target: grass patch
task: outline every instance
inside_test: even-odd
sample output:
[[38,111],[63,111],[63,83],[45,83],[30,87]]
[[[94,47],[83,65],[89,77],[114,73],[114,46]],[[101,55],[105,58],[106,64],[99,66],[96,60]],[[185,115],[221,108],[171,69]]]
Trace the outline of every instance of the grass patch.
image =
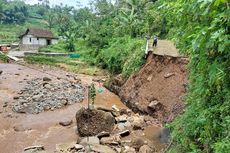
[[49,53],[53,52],[58,53],[65,53],[69,51],[65,49],[65,43],[62,41],[61,41],[57,44],[51,45],[44,47],[40,48],[39,51],[40,52],[45,52]]
[[77,60],[69,57],[55,57],[37,56],[29,56],[25,58],[25,61],[30,64],[42,64],[54,66],[62,68],[68,71],[69,71],[80,74],[92,75],[96,75],[100,76],[108,74],[107,73],[106,71],[99,68],[95,66],[92,66],[88,64],[84,63],[80,61],[75,61]]
[[0,61],[4,62],[8,62],[8,57],[4,54],[0,54]]

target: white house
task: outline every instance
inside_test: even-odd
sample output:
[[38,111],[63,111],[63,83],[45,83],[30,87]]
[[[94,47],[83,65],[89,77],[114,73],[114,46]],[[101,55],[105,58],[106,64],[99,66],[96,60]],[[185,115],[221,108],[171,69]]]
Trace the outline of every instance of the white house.
[[42,29],[28,28],[23,34],[19,36],[20,40],[20,42],[19,46],[20,50],[36,50],[40,47],[47,46],[47,45],[56,44],[58,42],[58,38],[54,36],[52,32],[51,31]]

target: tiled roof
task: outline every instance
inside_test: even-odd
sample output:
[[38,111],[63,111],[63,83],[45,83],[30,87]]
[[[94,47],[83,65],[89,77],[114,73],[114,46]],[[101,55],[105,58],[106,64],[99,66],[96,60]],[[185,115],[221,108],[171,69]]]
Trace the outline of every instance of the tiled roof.
[[29,34],[39,38],[53,38],[54,39],[58,37],[55,37],[51,31],[42,29],[30,28],[28,28],[25,33],[19,36],[19,38],[23,37],[25,35]]

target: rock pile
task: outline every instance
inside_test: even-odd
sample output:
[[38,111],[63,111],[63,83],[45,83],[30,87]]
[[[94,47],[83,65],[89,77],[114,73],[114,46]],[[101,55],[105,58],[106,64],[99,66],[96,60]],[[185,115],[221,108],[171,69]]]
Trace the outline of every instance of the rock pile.
[[[75,146],[69,147],[67,151],[68,153],[93,152],[119,153],[151,153],[155,152],[155,149],[146,139],[139,135],[136,135],[136,133],[143,133],[144,128],[152,124],[158,122],[149,116],[142,116],[137,114],[133,114],[130,109],[123,109],[121,110],[114,106],[113,105],[112,109],[107,108],[99,107],[95,109],[87,109],[83,108],[77,112],[76,117],[77,126],[78,130],[78,134],[83,137],[79,139]],[[91,137],[85,137],[89,135]],[[90,148],[87,147],[90,145]]]
[[85,88],[83,86],[79,81],[77,82],[73,82],[62,80],[56,80],[54,81],[47,77],[43,77],[45,78],[37,78],[30,81],[27,81],[27,85],[19,92],[19,96],[13,98],[17,101],[16,102],[13,107],[13,111],[20,113],[24,113],[35,114],[45,111],[50,110],[52,110],[64,107],[66,105],[68,105],[83,101],[84,99]]

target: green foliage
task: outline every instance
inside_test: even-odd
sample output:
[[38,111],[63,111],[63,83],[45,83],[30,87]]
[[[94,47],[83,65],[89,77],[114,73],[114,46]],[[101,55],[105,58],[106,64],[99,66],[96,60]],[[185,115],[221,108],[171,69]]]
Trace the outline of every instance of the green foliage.
[[1,54],[0,52],[0,61],[7,62],[8,61],[8,57],[4,54]]
[[158,1],[161,10],[167,20],[167,27],[170,27],[169,36],[175,40],[182,53],[184,53],[188,55],[190,59],[189,68],[189,92],[187,96],[187,107],[185,113],[178,118],[176,120],[171,126],[173,130],[173,139],[175,144],[171,152],[208,152],[225,153],[230,152],[230,100],[230,79],[229,74],[230,54],[229,50],[230,46],[230,30],[229,26],[230,20],[230,15],[229,2],[226,0],[200,0],[202,1],[192,0],[188,1],[184,0],[164,0]]
[[32,63],[37,63],[50,65],[54,65],[60,63],[64,63],[72,65],[75,65],[75,63],[71,63],[71,60],[73,60],[69,57],[55,57],[39,56],[29,56],[24,59],[29,63],[34,64]]
[[98,68],[94,66],[91,66],[86,63],[82,62],[77,62],[72,59],[73,58],[67,57],[56,57],[38,56],[27,56],[25,59],[25,61],[31,64],[36,64],[36,63],[40,64],[44,64],[49,65],[60,67],[68,71],[70,71],[76,73],[90,75],[98,75],[100,76],[107,75],[107,72]]
[[94,106],[96,95],[96,89],[94,83],[91,83],[90,88],[90,98],[92,102],[92,106]]
[[96,61],[98,65],[104,68],[107,68],[111,73],[116,74],[122,73],[125,77],[127,77],[138,70],[141,65],[143,64],[144,50],[143,51],[144,44],[143,40],[139,39],[131,39],[131,38],[127,36],[128,37],[117,38],[110,42],[107,48],[105,48],[100,51]]
[[66,52],[70,52],[66,49],[65,48],[65,42],[64,41],[60,41],[56,44],[50,45],[45,47],[39,48],[39,52],[57,52],[55,53],[59,52],[63,53]]
[[21,1],[17,0],[12,2],[10,0],[9,2],[5,0],[0,0],[0,22],[2,23],[11,24],[15,23],[20,24],[25,22],[28,17],[28,9],[23,1]]

